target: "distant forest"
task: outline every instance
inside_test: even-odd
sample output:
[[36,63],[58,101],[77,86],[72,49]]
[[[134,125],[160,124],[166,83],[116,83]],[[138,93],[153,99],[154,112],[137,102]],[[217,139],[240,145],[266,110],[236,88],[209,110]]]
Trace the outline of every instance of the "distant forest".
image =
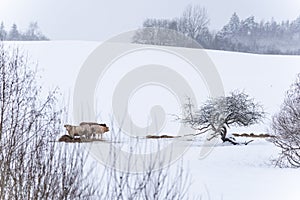
[[273,18],[269,21],[256,21],[254,16],[251,16],[245,19],[240,19],[237,13],[233,13],[228,23],[219,31],[212,31],[208,29],[209,21],[206,9],[200,6],[195,6],[189,5],[180,17],[171,19],[146,19],[143,23],[143,28],[157,28],[156,31],[150,31],[150,29],[141,29],[135,32],[132,43],[160,45],[175,46],[186,46],[166,37],[162,30],[167,29],[176,31],[195,40],[205,49],[211,49],[243,52],[265,54],[277,54],[300,55],[300,16],[296,19],[292,21],[286,20],[288,21],[276,22]]
[[15,23],[12,25],[9,31],[6,30],[5,27],[4,23],[2,22],[0,26],[0,40],[3,41],[34,41],[45,40],[49,40],[41,31],[36,21],[29,24],[28,28],[24,31],[20,31]]

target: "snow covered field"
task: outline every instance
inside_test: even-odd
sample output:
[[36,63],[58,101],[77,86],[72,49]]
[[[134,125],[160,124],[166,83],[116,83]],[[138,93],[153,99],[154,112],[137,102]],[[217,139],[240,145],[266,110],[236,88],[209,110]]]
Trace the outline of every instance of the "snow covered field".
[[[192,184],[190,190],[190,197],[199,196],[203,199],[238,200],[245,199],[266,200],[270,199],[275,200],[280,200],[284,199],[291,200],[295,200],[300,198],[299,182],[300,178],[299,170],[293,169],[284,169],[274,168],[271,164],[271,159],[276,157],[279,150],[270,143],[262,139],[258,139],[246,146],[235,146],[224,144],[218,144],[208,156],[203,159],[199,159],[199,154],[201,147],[201,142],[197,140],[191,146],[183,157],[184,165],[191,175],[192,179]],[[256,133],[269,132],[269,121],[271,116],[279,109],[284,97],[285,92],[294,81],[299,70],[300,60],[300,56],[286,56],[260,55],[215,51],[210,50],[206,51],[214,63],[221,77],[224,86],[225,94],[236,89],[243,90],[263,105],[268,115],[264,123],[247,128],[233,128],[228,132],[239,132]],[[94,42],[64,41],[51,41],[49,42],[27,42],[9,43],[9,45],[17,45],[30,55],[30,61],[37,61],[42,77],[43,88],[45,92],[58,86],[62,94],[62,102],[67,103],[71,108],[72,102],[72,94],[74,87],[76,78],[82,65],[88,56],[100,43]],[[140,122],[147,124],[147,117]],[[107,120],[104,114],[100,119]],[[133,109],[132,114],[139,114]],[[137,100],[143,97],[135,96]],[[71,124],[73,119],[68,119]],[[134,120],[139,120],[139,116]],[[167,99],[172,97],[165,96]],[[168,132],[173,129],[167,129]],[[203,95],[205,98],[205,91]]]

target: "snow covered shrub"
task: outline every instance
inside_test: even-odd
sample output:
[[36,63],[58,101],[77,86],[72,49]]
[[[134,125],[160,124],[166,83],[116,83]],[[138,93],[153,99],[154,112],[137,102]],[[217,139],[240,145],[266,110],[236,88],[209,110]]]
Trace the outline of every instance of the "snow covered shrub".
[[253,124],[258,123],[264,116],[263,107],[257,103],[248,95],[243,92],[235,91],[237,92],[233,92],[228,96],[224,96],[207,100],[204,104],[200,109],[193,111],[193,104],[189,101],[184,107],[184,116],[180,119],[182,123],[186,124],[190,126],[201,134],[210,131],[214,132],[210,138],[220,137],[223,142],[229,142],[235,145],[239,143],[227,137],[227,129],[231,126],[249,126]]
[[272,125],[272,129],[276,136],[270,140],[277,146],[281,149],[280,156],[278,160],[277,165],[282,167],[287,166],[296,167],[300,167],[300,74],[299,74],[295,83],[291,85],[290,89],[287,91],[286,96],[279,112],[273,116]]

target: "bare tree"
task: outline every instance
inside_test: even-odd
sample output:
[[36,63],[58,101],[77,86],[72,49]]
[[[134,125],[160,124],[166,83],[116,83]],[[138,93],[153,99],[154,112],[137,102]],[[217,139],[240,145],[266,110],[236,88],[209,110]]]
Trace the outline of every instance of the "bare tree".
[[206,32],[208,24],[209,24],[209,19],[207,14],[207,10],[205,8],[198,5],[194,6],[193,5],[189,5],[184,11],[181,18],[179,20],[179,31],[191,38],[196,40],[202,33]]
[[37,22],[31,22],[28,27],[27,31],[23,34],[22,35],[22,40],[36,41],[41,40],[49,40],[41,31]]
[[185,10],[180,18],[168,19],[149,19],[145,20],[143,24],[143,28],[137,30],[132,39],[133,43],[158,45],[173,46],[195,48],[202,48],[198,43],[199,41],[201,45],[207,46],[207,42],[212,39],[210,32],[209,34],[208,25],[209,21],[206,9],[202,7],[189,5]]
[[220,136],[222,141],[225,142],[227,141],[235,145],[240,144],[227,137],[227,131],[230,126],[248,126],[259,122],[264,116],[264,112],[262,106],[258,104],[246,94],[243,92],[232,92],[229,96],[223,97],[214,98],[207,100],[203,106],[199,109],[195,111],[194,110],[192,102],[189,99],[188,103],[184,107],[184,113],[182,118],[178,118],[182,121],[181,122],[190,126],[194,129],[199,131],[196,135],[202,134],[208,131],[212,131],[213,133],[209,139]]
[[286,96],[280,110],[277,114],[273,116],[272,129],[277,137],[272,138],[271,141],[272,142],[281,149],[280,156],[278,160],[277,165],[282,167],[287,166],[295,167],[300,168],[300,74],[299,74],[295,83],[291,85],[291,88],[287,91]]

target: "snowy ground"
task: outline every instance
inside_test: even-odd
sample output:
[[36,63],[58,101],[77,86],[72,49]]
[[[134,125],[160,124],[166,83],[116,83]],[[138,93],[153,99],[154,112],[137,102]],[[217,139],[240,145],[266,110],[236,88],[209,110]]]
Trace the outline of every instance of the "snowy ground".
[[195,184],[192,185],[192,191],[198,191],[201,187],[201,193],[205,198],[203,199],[245,199],[250,200],[257,199],[261,200],[274,199],[298,199],[300,194],[298,187],[298,181],[300,177],[299,170],[293,169],[283,169],[275,168],[271,165],[270,160],[275,157],[278,150],[271,144],[264,141],[258,141],[246,146],[216,146],[211,154],[203,160],[198,160],[191,155],[197,155],[197,148],[190,148],[188,153],[186,155],[185,159],[189,161],[191,172],[195,180]]
[[[300,175],[299,170],[293,169],[284,169],[274,168],[271,164],[271,159],[276,157],[279,150],[270,143],[262,139],[258,139],[246,146],[217,145],[209,155],[203,159],[198,157],[201,147],[201,142],[195,141],[184,155],[184,165],[190,172],[193,184],[191,185],[190,196],[199,196],[203,199],[237,200],[244,199],[266,200],[299,199],[300,195],[299,185]],[[244,90],[251,96],[263,104],[268,115],[265,123],[248,128],[235,128],[230,132],[252,132],[257,133],[268,132],[270,116],[274,114],[279,109],[285,93],[289,86],[295,79],[296,75],[299,71],[300,56],[282,56],[260,55],[215,51],[207,51],[217,68],[223,82],[224,88],[226,93],[236,89]],[[11,45],[17,45],[29,53],[31,62],[38,61],[39,67],[41,71],[43,87],[45,92],[57,86],[61,89],[62,95],[62,102],[67,103],[71,108],[72,102],[72,93],[74,89],[75,81],[80,68],[87,57],[100,43],[92,42],[64,41],[51,41],[49,42],[28,42],[8,43]],[[73,119],[65,119],[71,123]],[[142,98],[136,95],[136,99]],[[103,115],[102,119],[107,119]],[[136,113],[133,109],[132,113]]]

